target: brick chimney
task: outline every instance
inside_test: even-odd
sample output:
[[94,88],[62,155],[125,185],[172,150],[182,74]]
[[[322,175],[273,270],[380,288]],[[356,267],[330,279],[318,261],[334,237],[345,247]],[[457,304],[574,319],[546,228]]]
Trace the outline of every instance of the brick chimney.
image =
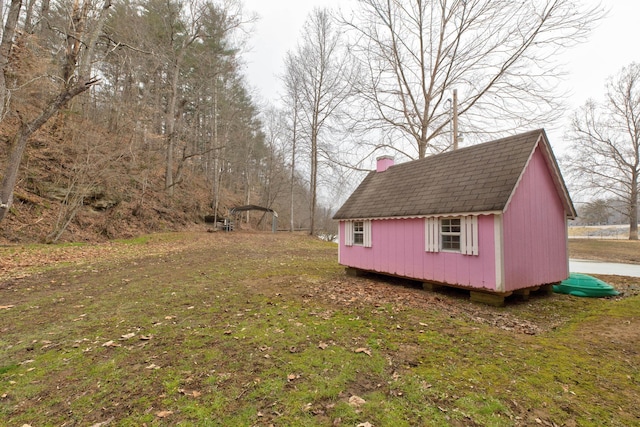
[[379,172],[383,172],[387,170],[390,167],[394,165],[394,159],[393,157],[388,155],[384,155],[377,158],[377,167],[376,171]]

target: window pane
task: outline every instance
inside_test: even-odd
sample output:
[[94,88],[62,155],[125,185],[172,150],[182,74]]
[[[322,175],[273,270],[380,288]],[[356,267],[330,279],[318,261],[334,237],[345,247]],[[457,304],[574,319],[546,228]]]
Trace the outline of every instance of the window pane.
[[354,234],[354,244],[362,244],[364,243],[363,234],[359,234],[361,233],[357,234]]
[[460,236],[458,235],[443,235],[442,238],[442,248],[446,250],[446,249],[453,250],[459,250],[460,248]]
[[442,219],[441,222],[441,230],[443,233],[447,233],[454,232],[459,233],[461,229],[460,225],[461,225],[459,217],[458,219]]

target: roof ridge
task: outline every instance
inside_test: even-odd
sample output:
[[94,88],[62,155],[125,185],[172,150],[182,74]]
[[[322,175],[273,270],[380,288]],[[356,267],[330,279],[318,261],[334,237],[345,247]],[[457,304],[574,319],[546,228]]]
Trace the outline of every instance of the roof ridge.
[[455,150],[444,151],[440,153],[433,154],[420,159],[415,159],[393,165],[393,167],[408,165],[413,163],[423,161],[437,157],[451,155],[471,149],[478,149],[482,148],[486,149],[487,145],[503,143],[506,141],[518,138],[523,138],[532,135],[537,135],[541,133],[546,134],[543,128],[542,128],[504,137],[459,148]]
[[333,217],[337,219],[372,217],[397,217],[411,215],[433,215],[460,212],[500,211],[504,209],[541,135],[545,135],[544,129],[526,132],[403,163],[392,166],[385,173],[370,172]]

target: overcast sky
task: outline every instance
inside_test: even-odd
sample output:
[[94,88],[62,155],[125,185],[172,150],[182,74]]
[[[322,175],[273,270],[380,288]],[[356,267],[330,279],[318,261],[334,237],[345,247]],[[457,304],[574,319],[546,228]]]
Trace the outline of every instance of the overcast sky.
[[[621,68],[635,61],[640,63],[640,50],[636,45],[640,39],[640,0],[603,0],[602,4],[610,11],[608,16],[593,32],[589,42],[574,48],[567,54],[566,61],[570,74],[564,84],[572,95],[568,101],[573,108],[582,104],[590,97],[598,99],[603,96],[607,79]],[[244,0],[245,12],[256,12],[260,20],[255,24],[250,43],[252,49],[244,55],[246,63],[246,73],[249,84],[258,94],[258,99],[267,102],[276,103],[281,88],[278,76],[283,72],[283,58],[287,51],[295,48],[309,12],[315,7],[335,7],[341,4],[346,4],[351,0]],[[550,137],[555,146],[559,142],[556,138]]]

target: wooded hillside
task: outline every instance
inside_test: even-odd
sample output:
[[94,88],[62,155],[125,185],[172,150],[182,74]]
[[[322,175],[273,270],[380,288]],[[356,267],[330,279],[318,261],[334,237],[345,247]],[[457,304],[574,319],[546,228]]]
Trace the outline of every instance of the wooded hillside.
[[[8,212],[0,223],[0,239],[7,241],[91,240],[122,237],[153,231],[179,229],[202,223],[205,215],[226,216],[230,207],[252,203],[275,209],[280,215],[280,227],[304,228],[308,217],[308,191],[298,174],[288,169],[286,147],[264,133],[259,110],[243,80],[239,54],[251,20],[242,14],[240,2],[203,0],[137,0],[126,2],[63,0],[32,0],[23,5],[17,0],[10,4],[18,19],[13,24],[7,18],[1,48],[5,99],[0,131],[0,178],[4,178],[1,202]],[[79,87],[81,92],[64,104],[39,129],[30,125],[62,94]],[[13,188],[7,188],[16,145],[24,131],[38,129],[29,136]],[[262,213],[255,213],[252,222],[258,228]],[[296,221],[289,220],[292,212],[300,211]]]

